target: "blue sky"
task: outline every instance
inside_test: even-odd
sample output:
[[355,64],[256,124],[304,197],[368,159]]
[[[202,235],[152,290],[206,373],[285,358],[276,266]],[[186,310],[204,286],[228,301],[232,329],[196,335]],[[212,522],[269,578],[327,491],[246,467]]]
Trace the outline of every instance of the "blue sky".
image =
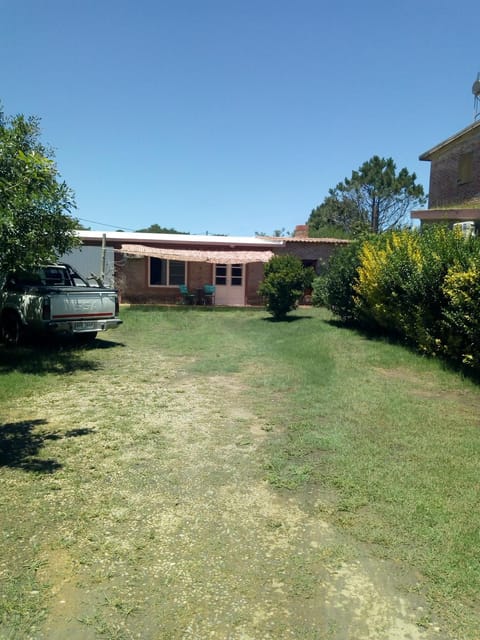
[[395,159],[398,169],[406,165],[428,192],[429,164],[418,161],[418,155],[473,122],[472,85],[480,69],[479,0],[402,0],[398,2],[334,0],[0,0],[0,99],[7,114],[37,115],[42,119],[42,141],[54,147],[60,173],[76,194],[78,217],[93,229],[140,229],[154,223],[192,233],[216,233],[248,236],[305,223],[312,209],[322,202],[328,191],[375,154]]

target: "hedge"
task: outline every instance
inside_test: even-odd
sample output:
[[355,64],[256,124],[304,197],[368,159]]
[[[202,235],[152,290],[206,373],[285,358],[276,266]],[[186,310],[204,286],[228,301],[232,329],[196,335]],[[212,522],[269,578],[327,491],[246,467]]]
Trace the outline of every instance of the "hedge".
[[314,282],[314,304],[324,304],[344,320],[352,320],[366,327],[394,334],[428,354],[440,354],[474,368],[480,368],[480,239],[463,237],[460,233],[438,225],[432,225],[419,231],[415,230],[392,231],[365,239],[337,252],[332,258],[326,274]]

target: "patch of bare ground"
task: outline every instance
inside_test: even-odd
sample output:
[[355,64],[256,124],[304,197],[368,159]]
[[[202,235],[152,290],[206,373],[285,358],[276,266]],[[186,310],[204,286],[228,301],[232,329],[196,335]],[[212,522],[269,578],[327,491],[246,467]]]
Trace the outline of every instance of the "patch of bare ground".
[[[197,377],[187,374],[182,361],[127,350],[122,355],[122,369],[84,373],[59,381],[57,388],[28,407],[28,418],[47,418],[48,429],[62,435],[74,429],[85,429],[85,438],[59,438],[49,442],[45,454],[60,461],[63,466],[45,486],[42,499],[51,524],[40,548],[42,567],[38,578],[47,587],[46,618],[35,639],[100,638],[159,640],[215,639],[420,640],[446,640],[441,628],[431,620],[427,604],[414,592],[416,579],[404,569],[374,556],[318,516],[318,509],[304,509],[295,494],[282,494],[272,489],[262,477],[261,446],[270,430],[251,410],[239,376]],[[27,410],[20,404],[13,406],[11,419],[21,419]]]

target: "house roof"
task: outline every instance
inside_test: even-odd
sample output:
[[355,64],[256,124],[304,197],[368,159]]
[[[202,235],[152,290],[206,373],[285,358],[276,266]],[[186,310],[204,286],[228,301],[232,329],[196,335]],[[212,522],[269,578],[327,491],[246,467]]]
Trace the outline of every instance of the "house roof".
[[347,239],[339,238],[313,237],[315,238],[305,237],[285,237],[285,244],[299,243],[298,244],[304,243],[309,244],[350,244],[351,240]]
[[352,240],[340,238],[314,237],[301,237],[290,236],[281,238],[273,237],[265,237],[271,240],[283,240],[283,246],[290,244],[350,244]]
[[267,238],[262,236],[248,237],[186,234],[166,234],[137,232],[101,231],[78,230],[76,233],[81,240],[102,241],[104,235],[107,241],[117,243],[128,244],[171,245],[178,245],[213,246],[233,248],[234,247],[271,248],[283,246],[285,238]]
[[429,161],[439,152],[443,150],[450,145],[457,142],[462,138],[469,135],[476,130],[480,128],[480,121],[479,121],[472,124],[458,132],[429,150],[421,154],[419,157],[420,160]]

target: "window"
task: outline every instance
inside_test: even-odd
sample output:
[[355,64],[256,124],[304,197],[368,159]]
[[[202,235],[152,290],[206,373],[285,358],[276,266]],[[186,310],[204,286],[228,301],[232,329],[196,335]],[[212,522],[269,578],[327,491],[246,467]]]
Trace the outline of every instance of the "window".
[[240,264],[232,264],[231,271],[231,285],[234,286],[241,286],[242,284],[242,265]]
[[[65,286],[66,282],[66,272],[64,268],[56,267],[45,267],[44,273],[45,281],[46,285],[50,285]],[[70,285],[70,282],[66,283]]]
[[157,258],[150,258],[150,269],[149,282],[150,286],[177,286],[186,283],[186,262],[182,261],[169,260]]
[[460,155],[458,163],[458,173],[457,184],[464,184],[473,181],[473,152],[468,152]]
[[241,287],[243,283],[243,264],[217,264],[215,268],[215,284],[221,286],[236,286]]
[[227,283],[227,265],[225,264],[217,264],[216,266],[215,279],[215,284],[218,285],[226,285]]

